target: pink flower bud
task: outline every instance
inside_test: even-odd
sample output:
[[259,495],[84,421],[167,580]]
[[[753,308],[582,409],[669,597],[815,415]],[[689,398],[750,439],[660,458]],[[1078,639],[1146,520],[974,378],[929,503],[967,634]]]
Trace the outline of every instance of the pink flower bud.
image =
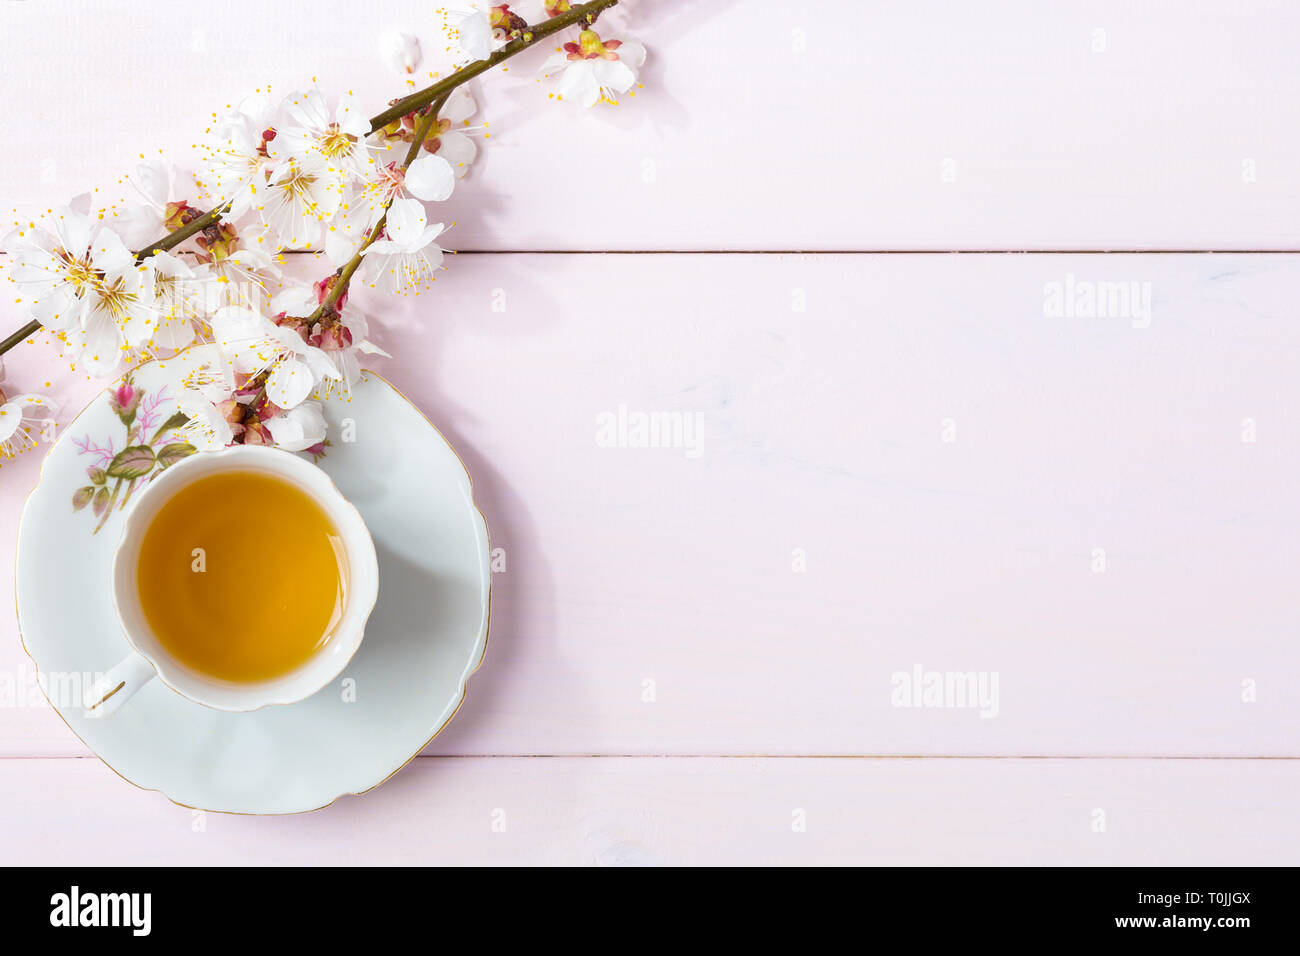
[[[331,275],[318,281],[315,285],[318,304],[323,304],[332,289],[337,276]],[[340,298],[335,304],[336,309],[341,310],[346,304],[349,292],[345,290]]]
[[110,408],[123,422],[129,425],[134,419],[143,393],[129,382],[125,382],[110,392]]

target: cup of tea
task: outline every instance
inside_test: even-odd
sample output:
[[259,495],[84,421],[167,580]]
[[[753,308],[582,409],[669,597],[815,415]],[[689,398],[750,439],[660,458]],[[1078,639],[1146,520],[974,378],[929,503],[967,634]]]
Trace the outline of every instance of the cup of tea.
[[361,515],[320,468],[291,453],[267,447],[237,446],[184,458],[157,476],[141,491],[127,514],[112,565],[112,587],[117,614],[131,654],[93,683],[84,697],[88,716],[108,716],[154,678],[194,702],[223,711],[245,711],[303,700],[335,679],[356,652],[378,595],[378,565],[372,539]]

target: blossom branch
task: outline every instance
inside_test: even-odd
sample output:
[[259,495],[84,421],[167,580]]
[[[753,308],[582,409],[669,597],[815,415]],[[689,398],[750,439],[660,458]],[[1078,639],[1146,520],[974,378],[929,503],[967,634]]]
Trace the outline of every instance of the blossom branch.
[[[145,247],[136,254],[136,261],[141,262],[158,252],[170,250],[205,229],[218,224],[231,205],[225,203],[195,218]],[[42,327],[39,322],[33,320],[0,342],[0,356],[5,353],[22,341],[38,333]]]
[[37,333],[41,327],[38,321],[32,320],[24,326],[4,339],[0,344],[0,356],[8,351],[22,341]]
[[[370,120],[372,133],[380,131],[395,121],[433,106],[421,115],[421,124],[402,167],[404,171],[416,158],[435,121],[438,110],[453,90],[561,30],[579,24],[589,28],[603,11],[617,4],[620,0],[589,0],[538,24],[524,26],[510,31],[510,40],[487,57],[473,62],[425,88],[403,98]],[[231,206],[229,201],[192,219],[139,251],[135,258],[141,262],[158,252],[169,250],[209,228],[218,225]],[[338,272],[327,297],[312,318],[334,310],[360,264],[362,252],[383,235],[387,214],[386,205],[384,215],[370,232],[353,258]],[[41,329],[40,323],[33,320],[0,342],[0,356]]]
[[230,207],[231,203],[227,202],[195,218],[137,252],[137,261],[141,261],[159,252],[169,250],[209,227],[218,224]]
[[[572,7],[568,11],[540,24],[527,26],[514,31],[514,37],[487,58],[473,62],[440,81],[401,100],[371,119],[371,131],[375,132],[411,113],[433,104],[419,121],[409,150],[401,166],[403,172],[414,162],[437,117],[438,111],[456,88],[564,28],[579,23],[590,26],[604,10],[617,4],[620,0],[592,0]],[[390,198],[382,216],[349,261],[337,271],[326,297],[308,320],[309,325],[337,310],[337,303],[346,292],[367,248],[382,236],[387,222],[387,212],[392,202]]]
[[[328,293],[318,308],[306,322],[310,325],[325,315],[337,310],[337,303],[347,289],[354,274],[361,264],[365,250],[383,235],[387,220],[387,214],[393,200],[389,199],[382,215],[349,261],[337,271]],[[439,97],[421,118],[416,127],[413,140],[400,168],[404,171],[408,169],[417,157],[435,122],[439,111],[450,94],[449,90]]]
[[604,10],[617,4],[620,0],[591,0],[589,2],[572,6],[568,11],[537,25],[531,25],[516,31],[512,39],[485,59],[475,61],[442,80],[404,98],[372,119],[372,133],[410,113],[423,108],[441,96],[551,35],[580,22],[590,27]]

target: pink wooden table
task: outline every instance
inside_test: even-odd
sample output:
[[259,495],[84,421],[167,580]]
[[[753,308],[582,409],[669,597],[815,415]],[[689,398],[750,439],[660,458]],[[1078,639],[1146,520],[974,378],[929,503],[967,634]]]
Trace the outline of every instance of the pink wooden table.
[[[455,256],[432,292],[417,299],[365,299],[397,358],[375,365],[431,417],[465,459],[506,568],[495,576],[492,641],[460,714],[422,757],[375,792],[295,819],[201,815],[129,786],[91,756],[41,700],[9,612],[0,621],[0,863],[1295,863],[1300,845],[1300,652],[1297,635],[1300,301],[1300,67],[1293,50],[1300,9],[1275,3],[1092,3],[1086,12],[1029,2],[881,4],[846,24],[841,4],[626,2],[628,19],[650,50],[643,94],[618,109],[579,116],[499,77],[478,92],[495,136],[453,202]],[[209,113],[261,83],[283,93],[311,80],[379,105],[401,92],[372,42],[386,26],[434,36],[427,4],[375,0],[373,25],[240,0],[207,8],[46,2],[0,4],[4,202],[26,217],[97,184],[109,191],[144,151],[184,156]],[[60,399],[65,423],[97,390],[41,341],[8,355],[6,382]],[[998,683],[993,707],[905,706],[913,672],[974,672]],[[700,428],[683,448],[619,447],[600,426],[638,412],[676,415]],[[0,578],[10,577],[15,521],[40,468],[40,449],[0,471]],[[1057,306],[1084,285],[1135,290],[1118,315],[1091,318]],[[155,54],[164,44],[189,58],[180,75]],[[20,324],[12,306],[0,305],[0,330]],[[294,256],[292,269],[320,273],[310,256]]]

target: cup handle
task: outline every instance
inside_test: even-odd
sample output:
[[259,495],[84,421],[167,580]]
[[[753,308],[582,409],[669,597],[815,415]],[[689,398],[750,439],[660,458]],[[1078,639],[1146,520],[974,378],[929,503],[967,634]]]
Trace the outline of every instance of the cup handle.
[[89,718],[108,717],[131,698],[135,693],[156,676],[156,669],[140,654],[133,652],[90,685],[84,696],[85,716]]

